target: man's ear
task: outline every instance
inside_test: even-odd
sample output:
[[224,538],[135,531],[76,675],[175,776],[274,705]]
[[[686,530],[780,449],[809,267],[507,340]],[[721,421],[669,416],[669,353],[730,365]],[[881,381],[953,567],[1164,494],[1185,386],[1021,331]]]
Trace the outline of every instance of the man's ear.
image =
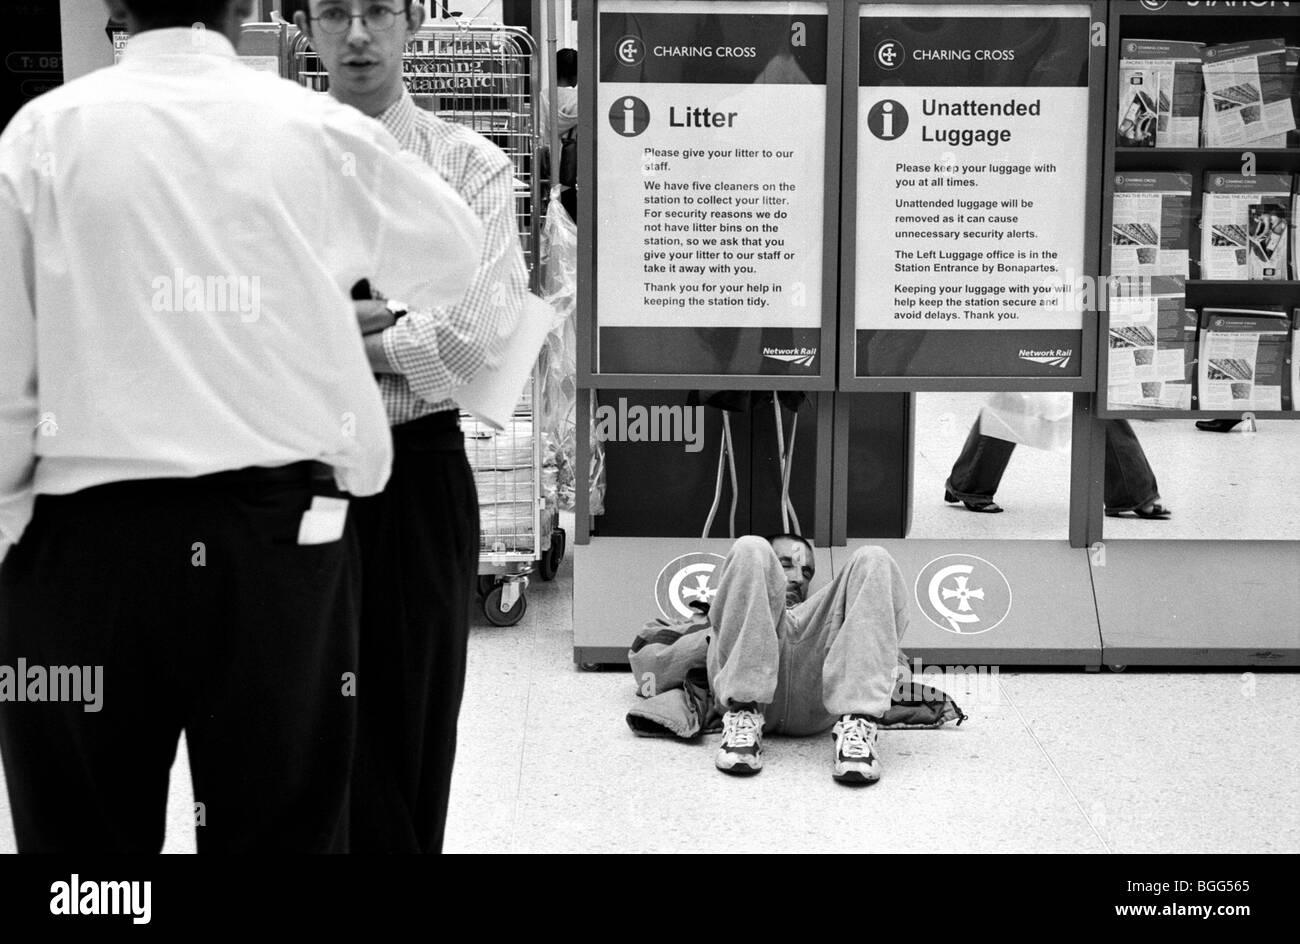
[[255,0],[237,0],[235,7],[235,12],[240,24],[246,22],[251,15],[255,12]]

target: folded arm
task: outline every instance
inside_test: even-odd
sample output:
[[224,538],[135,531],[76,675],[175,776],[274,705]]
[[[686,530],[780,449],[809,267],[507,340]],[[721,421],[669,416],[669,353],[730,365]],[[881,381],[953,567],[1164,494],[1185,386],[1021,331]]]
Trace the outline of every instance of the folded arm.
[[463,300],[454,305],[412,311],[379,335],[384,357],[395,373],[403,375],[416,395],[433,404],[449,398],[485,367],[495,367],[505,341],[515,328],[528,288],[515,214],[514,178],[508,165],[504,165],[468,201],[483,224],[486,234],[482,255]]

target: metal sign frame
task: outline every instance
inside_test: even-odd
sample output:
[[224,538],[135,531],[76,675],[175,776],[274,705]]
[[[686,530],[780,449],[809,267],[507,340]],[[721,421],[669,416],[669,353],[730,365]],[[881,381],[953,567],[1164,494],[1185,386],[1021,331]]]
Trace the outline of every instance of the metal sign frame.
[[[823,163],[824,179],[822,277],[822,310],[819,372],[815,375],[789,376],[751,374],[627,374],[599,373],[596,369],[594,332],[598,330],[597,291],[597,227],[598,174],[596,151],[598,66],[597,25],[601,10],[599,0],[573,0],[579,16],[579,48],[590,51],[580,57],[579,103],[578,234],[577,383],[582,389],[737,389],[827,391],[835,389],[837,364],[837,275],[840,222],[836,208],[841,205],[839,163],[841,156],[841,135],[843,47],[835,33],[841,11],[835,0],[819,0],[827,6],[826,144]],[[761,5],[780,6],[785,0],[755,0],[750,5],[757,11]],[[649,5],[662,0],[645,0]]]
[[[838,389],[847,392],[897,391],[1091,391],[1097,389],[1094,365],[1097,354],[1097,313],[1083,311],[1079,374],[1064,377],[942,376],[856,376],[857,200],[858,125],[860,40],[859,21],[861,7],[872,5],[871,0],[855,0],[843,4],[843,153],[841,167],[842,224],[840,266],[840,376]],[[1083,275],[1096,278],[1099,272],[1100,242],[1099,207],[1102,189],[1100,152],[1106,109],[1106,47],[1091,43],[1089,56],[1088,111],[1085,180],[1085,219]],[[912,6],[972,5],[1027,6],[1088,4],[1094,29],[1107,23],[1105,0],[909,0]]]

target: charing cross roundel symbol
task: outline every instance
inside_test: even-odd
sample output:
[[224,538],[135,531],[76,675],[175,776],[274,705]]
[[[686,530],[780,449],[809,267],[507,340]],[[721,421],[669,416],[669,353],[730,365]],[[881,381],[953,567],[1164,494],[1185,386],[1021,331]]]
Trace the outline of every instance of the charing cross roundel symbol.
[[717,571],[724,559],[721,555],[697,552],[678,557],[666,564],[657,577],[655,591],[658,608],[665,619],[673,622],[690,618],[698,611],[690,605],[694,603],[711,604],[717,592]]
[[628,35],[619,40],[616,46],[616,53],[619,61],[628,66],[638,65],[643,61],[645,54],[645,49],[644,45],[639,37]]
[[989,631],[1001,624],[1009,613],[1012,599],[1009,582],[1000,570],[988,561],[972,555],[952,554],[934,559],[923,567],[917,577],[915,588],[916,603],[932,624],[946,631],[963,635],[972,635]]
[[971,589],[967,587],[969,577],[964,574],[955,577],[956,589],[950,589],[940,586],[943,599],[957,599],[957,610],[968,612],[972,609],[969,602],[970,598],[984,599],[984,589]]

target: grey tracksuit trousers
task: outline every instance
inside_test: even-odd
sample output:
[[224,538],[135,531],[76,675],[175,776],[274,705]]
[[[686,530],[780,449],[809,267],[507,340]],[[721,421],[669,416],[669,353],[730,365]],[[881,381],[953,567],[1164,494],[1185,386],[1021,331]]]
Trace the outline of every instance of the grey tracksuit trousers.
[[727,706],[752,702],[764,707],[764,731],[800,735],[816,734],[830,729],[842,714],[884,715],[896,687],[899,644],[907,625],[906,592],[898,565],[882,547],[861,547],[841,572],[801,604],[787,610],[785,603],[786,580],[774,550],[765,539],[748,535],[736,541],[722,566],[717,592],[710,606],[709,683],[720,705]]

